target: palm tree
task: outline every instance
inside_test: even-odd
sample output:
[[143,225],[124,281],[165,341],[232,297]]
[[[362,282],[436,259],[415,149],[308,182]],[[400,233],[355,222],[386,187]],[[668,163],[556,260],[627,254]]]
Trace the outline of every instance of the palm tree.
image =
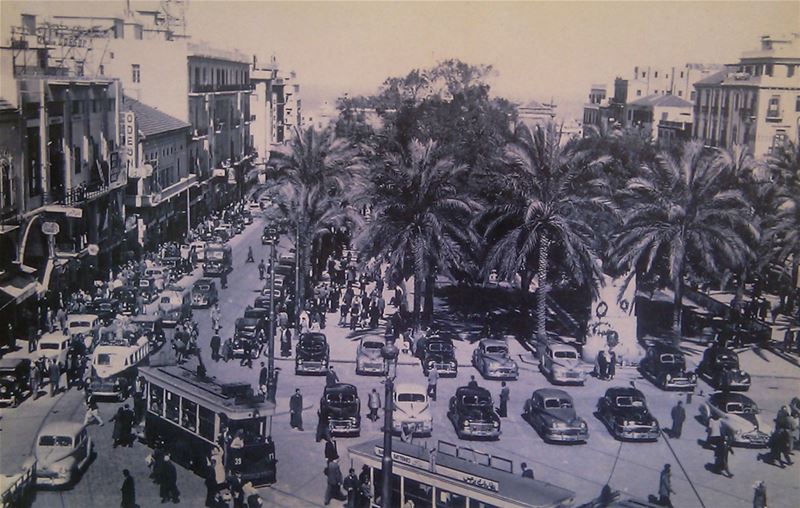
[[681,155],[661,153],[654,164],[641,166],[637,175],[629,179],[621,196],[625,209],[622,227],[613,240],[612,261],[617,269],[631,270],[625,281],[625,287],[635,275],[665,273],[669,277],[674,293],[673,328],[677,339],[681,332],[683,285],[688,266],[709,274],[719,274],[724,269],[743,269],[752,254],[751,244],[758,238],[758,233],[752,222],[752,212],[750,204],[730,176],[731,166],[722,159],[719,151],[708,149],[698,142],[684,144]]
[[356,150],[344,140],[336,138],[331,128],[320,132],[311,127],[303,131],[297,130],[291,141],[274,152],[270,160],[269,187],[280,196],[280,209],[293,227],[296,237],[296,245],[298,260],[298,280],[296,313],[300,312],[304,304],[305,290],[311,265],[311,253],[314,242],[332,226],[357,223],[360,217],[347,205],[346,194],[354,190],[359,179],[355,178],[362,166]]
[[371,222],[356,239],[356,245],[368,258],[388,262],[387,278],[402,280],[414,275],[414,299],[413,310],[415,322],[419,322],[423,289],[425,296],[425,320],[432,319],[435,278],[437,273],[449,274],[449,267],[465,263],[464,247],[470,243],[469,222],[477,204],[459,191],[456,179],[466,171],[465,166],[455,164],[451,157],[440,157],[435,142],[422,143],[414,139],[403,154],[387,154],[374,170],[370,192],[374,197],[374,207]]
[[775,202],[776,213],[767,225],[766,236],[774,245],[771,260],[783,265],[791,258],[792,262],[791,280],[796,282],[800,263],[800,145],[788,143],[781,147],[766,160],[770,175],[777,188]]
[[485,264],[485,271],[497,269],[500,276],[510,279],[519,274],[522,281],[522,290],[527,291],[535,272],[538,280],[536,318],[538,339],[546,341],[546,299],[550,287],[549,275],[552,270],[551,253],[555,248],[560,255],[562,266],[580,286],[589,287],[595,292],[601,276],[600,263],[594,245],[592,218],[602,211],[614,212],[610,200],[603,197],[606,182],[599,173],[600,167],[608,161],[607,157],[591,158],[584,152],[575,150],[573,145],[561,146],[560,131],[553,123],[543,126],[537,126],[532,133],[524,124],[517,127],[514,139],[506,148],[498,181],[499,186],[496,204],[488,207],[478,220],[485,225],[484,238],[490,247]]

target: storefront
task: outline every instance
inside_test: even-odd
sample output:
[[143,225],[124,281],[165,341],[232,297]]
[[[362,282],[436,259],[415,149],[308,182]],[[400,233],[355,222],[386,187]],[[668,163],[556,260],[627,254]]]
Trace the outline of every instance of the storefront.
[[[392,505],[419,508],[516,508],[549,507],[554,508],[571,506],[575,497],[572,491],[545,482],[524,478],[514,471],[512,461],[439,440],[434,450],[394,439],[393,446]],[[369,467],[373,488],[371,507],[381,507],[383,440],[374,440],[349,448],[350,457],[356,463]]]

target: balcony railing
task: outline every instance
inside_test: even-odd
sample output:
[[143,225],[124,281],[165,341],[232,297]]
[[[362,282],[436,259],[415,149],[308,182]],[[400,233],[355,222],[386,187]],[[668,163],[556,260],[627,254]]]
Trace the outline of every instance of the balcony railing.
[[96,181],[66,190],[62,199],[58,200],[59,203],[69,206],[91,200],[102,195],[108,191],[110,187],[102,182],[100,181]]
[[191,87],[191,93],[207,93],[222,92],[245,91],[250,91],[254,90],[254,84],[248,84],[228,84],[224,85],[214,84],[196,84]]

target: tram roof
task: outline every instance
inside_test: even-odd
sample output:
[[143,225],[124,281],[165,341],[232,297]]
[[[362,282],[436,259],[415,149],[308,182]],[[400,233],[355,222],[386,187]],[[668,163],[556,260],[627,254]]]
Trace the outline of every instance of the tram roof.
[[159,367],[140,367],[139,372],[149,381],[154,381],[181,395],[204,401],[208,408],[217,411],[233,412],[237,411],[250,412],[257,410],[261,416],[272,416],[275,412],[275,404],[254,396],[246,398],[225,392],[222,384],[215,377],[199,378],[193,370],[178,366],[161,366]]

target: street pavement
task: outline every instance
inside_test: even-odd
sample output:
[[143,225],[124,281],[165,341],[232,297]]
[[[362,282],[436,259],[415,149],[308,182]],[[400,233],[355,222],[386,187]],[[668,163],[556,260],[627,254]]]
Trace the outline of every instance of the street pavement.
[[[706,431],[695,417],[709,387],[701,381],[691,402],[686,405],[687,418],[681,439],[662,437],[655,443],[621,443],[613,439],[593,413],[597,400],[609,386],[627,386],[632,382],[645,393],[650,408],[663,427],[670,427],[670,409],[679,400],[686,400],[684,394],[658,390],[631,368],[620,368],[614,381],[588,380],[586,386],[564,388],[573,396],[578,413],[589,424],[590,438],[586,445],[547,445],[521,417],[523,402],[535,389],[549,386],[529,353],[513,340],[509,344],[520,365],[520,380],[510,383],[509,417],[502,420],[502,435],[498,441],[459,442],[446,415],[449,397],[473,375],[498,398],[500,382],[483,380],[469,363],[477,336],[455,342],[460,374],[454,379],[439,379],[437,402],[433,402],[434,428],[433,437],[414,441],[432,446],[440,439],[513,460],[516,472],[525,460],[539,479],[576,491],[576,505],[596,497],[605,483],[641,499],[658,492],[659,473],[666,462],[673,465],[674,506],[739,507],[752,506],[753,485],[758,479],[766,482],[770,507],[795,507],[800,496],[799,468],[795,465],[782,469],[755,460],[763,450],[736,448],[729,465],[735,477],[729,480],[706,469],[714,454],[700,446]],[[323,444],[315,442],[316,410],[326,378],[313,376],[295,376],[293,359],[275,359],[280,370],[276,408],[271,431],[277,450],[278,483],[259,489],[266,506],[304,507],[322,505],[325,486]],[[130,469],[137,483],[137,500],[141,507],[160,505],[156,486],[149,480],[145,459],[150,449],[138,442],[131,448],[111,448],[111,425],[89,427],[98,455],[78,484],[70,490],[38,492],[35,506],[91,507],[118,504],[123,468]],[[41,424],[54,419],[81,420],[84,410],[82,396],[73,390],[52,399],[47,395],[14,409],[0,409],[2,432],[2,462],[22,462]],[[258,279],[258,259],[268,259],[269,247],[260,245],[261,225],[259,219],[231,241],[235,269],[228,277],[228,289],[220,291],[223,339],[233,334],[234,321],[257,296],[262,283]],[[356,385],[362,398],[362,432],[359,438],[339,438],[338,445],[343,472],[351,465],[347,447],[381,437],[380,423],[365,419],[366,395],[374,386],[384,398],[380,377],[356,376],[354,363],[358,339],[366,334],[383,335],[383,322],[378,330],[354,332],[337,326],[338,313],[328,315],[326,334],[331,347],[331,359],[341,381]],[[767,351],[746,350],[741,355],[742,367],[753,374],[753,385],[747,395],[758,403],[769,421],[781,406],[800,393],[800,372],[796,366]],[[256,387],[260,360],[254,361],[252,369],[240,366],[239,361],[213,362],[210,357],[211,320],[208,310],[194,310],[200,329],[199,343],[208,373],[222,381],[248,381]],[[179,467],[178,483],[183,506],[203,506],[205,489],[200,478]],[[304,395],[304,433],[289,429],[288,399],[297,387]],[[417,361],[406,353],[400,353],[397,381],[426,384]],[[702,349],[688,344],[685,348],[690,369],[700,360]],[[115,403],[101,404],[101,414],[107,422],[119,405]],[[253,247],[257,263],[245,264],[248,245]],[[278,248],[284,254],[292,246],[290,239],[283,237]],[[189,284],[202,275],[199,269],[180,283]],[[692,481],[703,504],[699,500],[687,478]]]

